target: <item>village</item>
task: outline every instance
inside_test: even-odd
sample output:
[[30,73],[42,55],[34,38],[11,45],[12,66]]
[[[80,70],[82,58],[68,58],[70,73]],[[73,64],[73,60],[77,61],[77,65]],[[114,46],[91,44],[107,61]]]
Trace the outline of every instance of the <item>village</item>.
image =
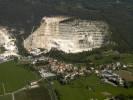
[[64,84],[68,84],[73,80],[78,79],[78,78],[83,76],[84,77],[88,76],[92,74],[96,74],[103,82],[110,84],[114,86],[120,86],[124,87],[125,85],[125,81],[120,75],[116,73],[116,71],[123,70],[124,70],[129,66],[118,62],[108,64],[104,64],[96,67],[90,66],[84,66],[78,67],[75,65],[70,63],[66,63],[61,61],[59,61],[55,59],[42,56],[41,57],[33,58],[31,56],[27,58],[25,59],[27,60],[23,60],[26,58],[21,58],[22,61],[25,61],[27,62],[29,58],[30,61],[29,61],[35,69],[35,70],[39,72],[42,78],[49,78],[51,77],[58,80],[60,83]]

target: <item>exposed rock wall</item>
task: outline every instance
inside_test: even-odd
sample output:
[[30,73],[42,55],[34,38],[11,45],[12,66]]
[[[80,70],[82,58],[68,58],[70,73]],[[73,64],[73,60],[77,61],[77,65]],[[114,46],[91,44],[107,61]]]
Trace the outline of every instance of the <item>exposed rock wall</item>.
[[10,34],[9,31],[4,27],[0,27],[0,46],[4,47],[5,48],[5,52],[1,54],[0,53],[0,57],[5,57],[14,56],[18,56],[18,50],[15,43],[16,39],[15,39],[11,36],[11,32]]
[[0,46],[2,46],[6,43],[4,42],[9,42],[9,38],[8,33],[6,29],[1,27],[0,30]]
[[106,36],[108,36],[109,31],[108,33],[109,28],[107,24],[105,22],[101,21],[92,21],[77,19],[66,17],[44,17],[39,28],[35,31],[25,40],[24,41],[24,47],[29,51],[30,51],[36,48],[44,48],[48,50],[48,51],[52,48],[56,48],[63,51],[67,53],[74,53],[91,50],[94,48],[98,48],[106,44]]

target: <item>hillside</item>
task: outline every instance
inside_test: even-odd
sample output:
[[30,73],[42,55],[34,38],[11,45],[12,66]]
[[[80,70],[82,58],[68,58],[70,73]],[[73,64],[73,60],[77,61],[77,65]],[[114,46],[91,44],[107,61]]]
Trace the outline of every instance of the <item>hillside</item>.
[[[131,0],[118,0],[121,2],[119,2],[115,0],[69,0],[1,0],[0,5],[0,15],[1,13],[0,20],[0,25],[3,26],[9,26],[9,30],[10,28],[14,28],[17,30],[14,30],[15,36],[17,36],[19,41],[22,41],[23,38],[27,38],[27,36],[31,33],[33,26],[35,26],[35,30],[39,25],[40,21],[44,16],[48,16],[63,15],[79,17],[82,19],[90,20],[95,20],[95,19],[99,20],[103,20],[107,22],[110,26],[112,33],[112,39],[118,43],[118,45],[116,48],[123,52],[128,51],[133,49],[133,33],[132,35],[133,30],[132,25],[133,27],[133,1]],[[22,44],[18,46],[22,47]]]

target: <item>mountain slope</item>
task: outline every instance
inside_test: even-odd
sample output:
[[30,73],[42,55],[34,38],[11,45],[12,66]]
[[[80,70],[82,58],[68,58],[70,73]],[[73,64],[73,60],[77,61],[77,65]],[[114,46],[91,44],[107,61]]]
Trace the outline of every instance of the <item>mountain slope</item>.
[[[74,16],[79,17],[85,19],[92,19],[90,20],[96,19],[105,20],[110,26],[113,33],[112,35],[112,39],[117,42],[119,46],[116,48],[120,50],[121,51],[133,50],[133,33],[132,35],[133,30],[132,25],[133,27],[133,1],[131,0],[118,0],[121,2],[116,2],[117,0],[68,0],[11,0],[1,0],[0,5],[0,15],[1,13],[0,20],[0,25],[5,26],[10,26],[10,28],[14,28],[17,29],[16,34],[19,38],[19,40],[23,38],[26,38],[31,32],[33,26],[38,27],[41,19],[45,16],[64,15]],[[24,34],[19,35],[20,31],[24,31]]]

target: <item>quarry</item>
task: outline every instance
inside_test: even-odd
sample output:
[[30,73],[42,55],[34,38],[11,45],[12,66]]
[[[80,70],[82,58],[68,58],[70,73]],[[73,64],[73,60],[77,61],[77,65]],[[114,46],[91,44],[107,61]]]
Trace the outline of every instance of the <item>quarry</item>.
[[109,31],[109,27],[107,23],[103,21],[93,20],[86,20],[75,18],[68,17],[62,16],[57,16],[53,17],[44,17],[41,22],[40,26],[34,31],[33,31],[31,35],[24,40],[24,47],[25,47],[27,51],[32,52],[37,49],[40,48],[44,49],[48,52],[49,51],[53,48],[63,51],[67,53],[76,53],[86,51],[90,51],[96,48],[99,48],[107,44],[108,40]]
[[12,38],[11,32],[10,34],[9,30],[6,30],[8,29],[4,27],[0,27],[0,47],[2,47],[6,50],[1,54],[0,53],[0,58],[4,58],[12,56],[18,56],[18,50],[16,44],[15,45],[16,40],[13,36]]

